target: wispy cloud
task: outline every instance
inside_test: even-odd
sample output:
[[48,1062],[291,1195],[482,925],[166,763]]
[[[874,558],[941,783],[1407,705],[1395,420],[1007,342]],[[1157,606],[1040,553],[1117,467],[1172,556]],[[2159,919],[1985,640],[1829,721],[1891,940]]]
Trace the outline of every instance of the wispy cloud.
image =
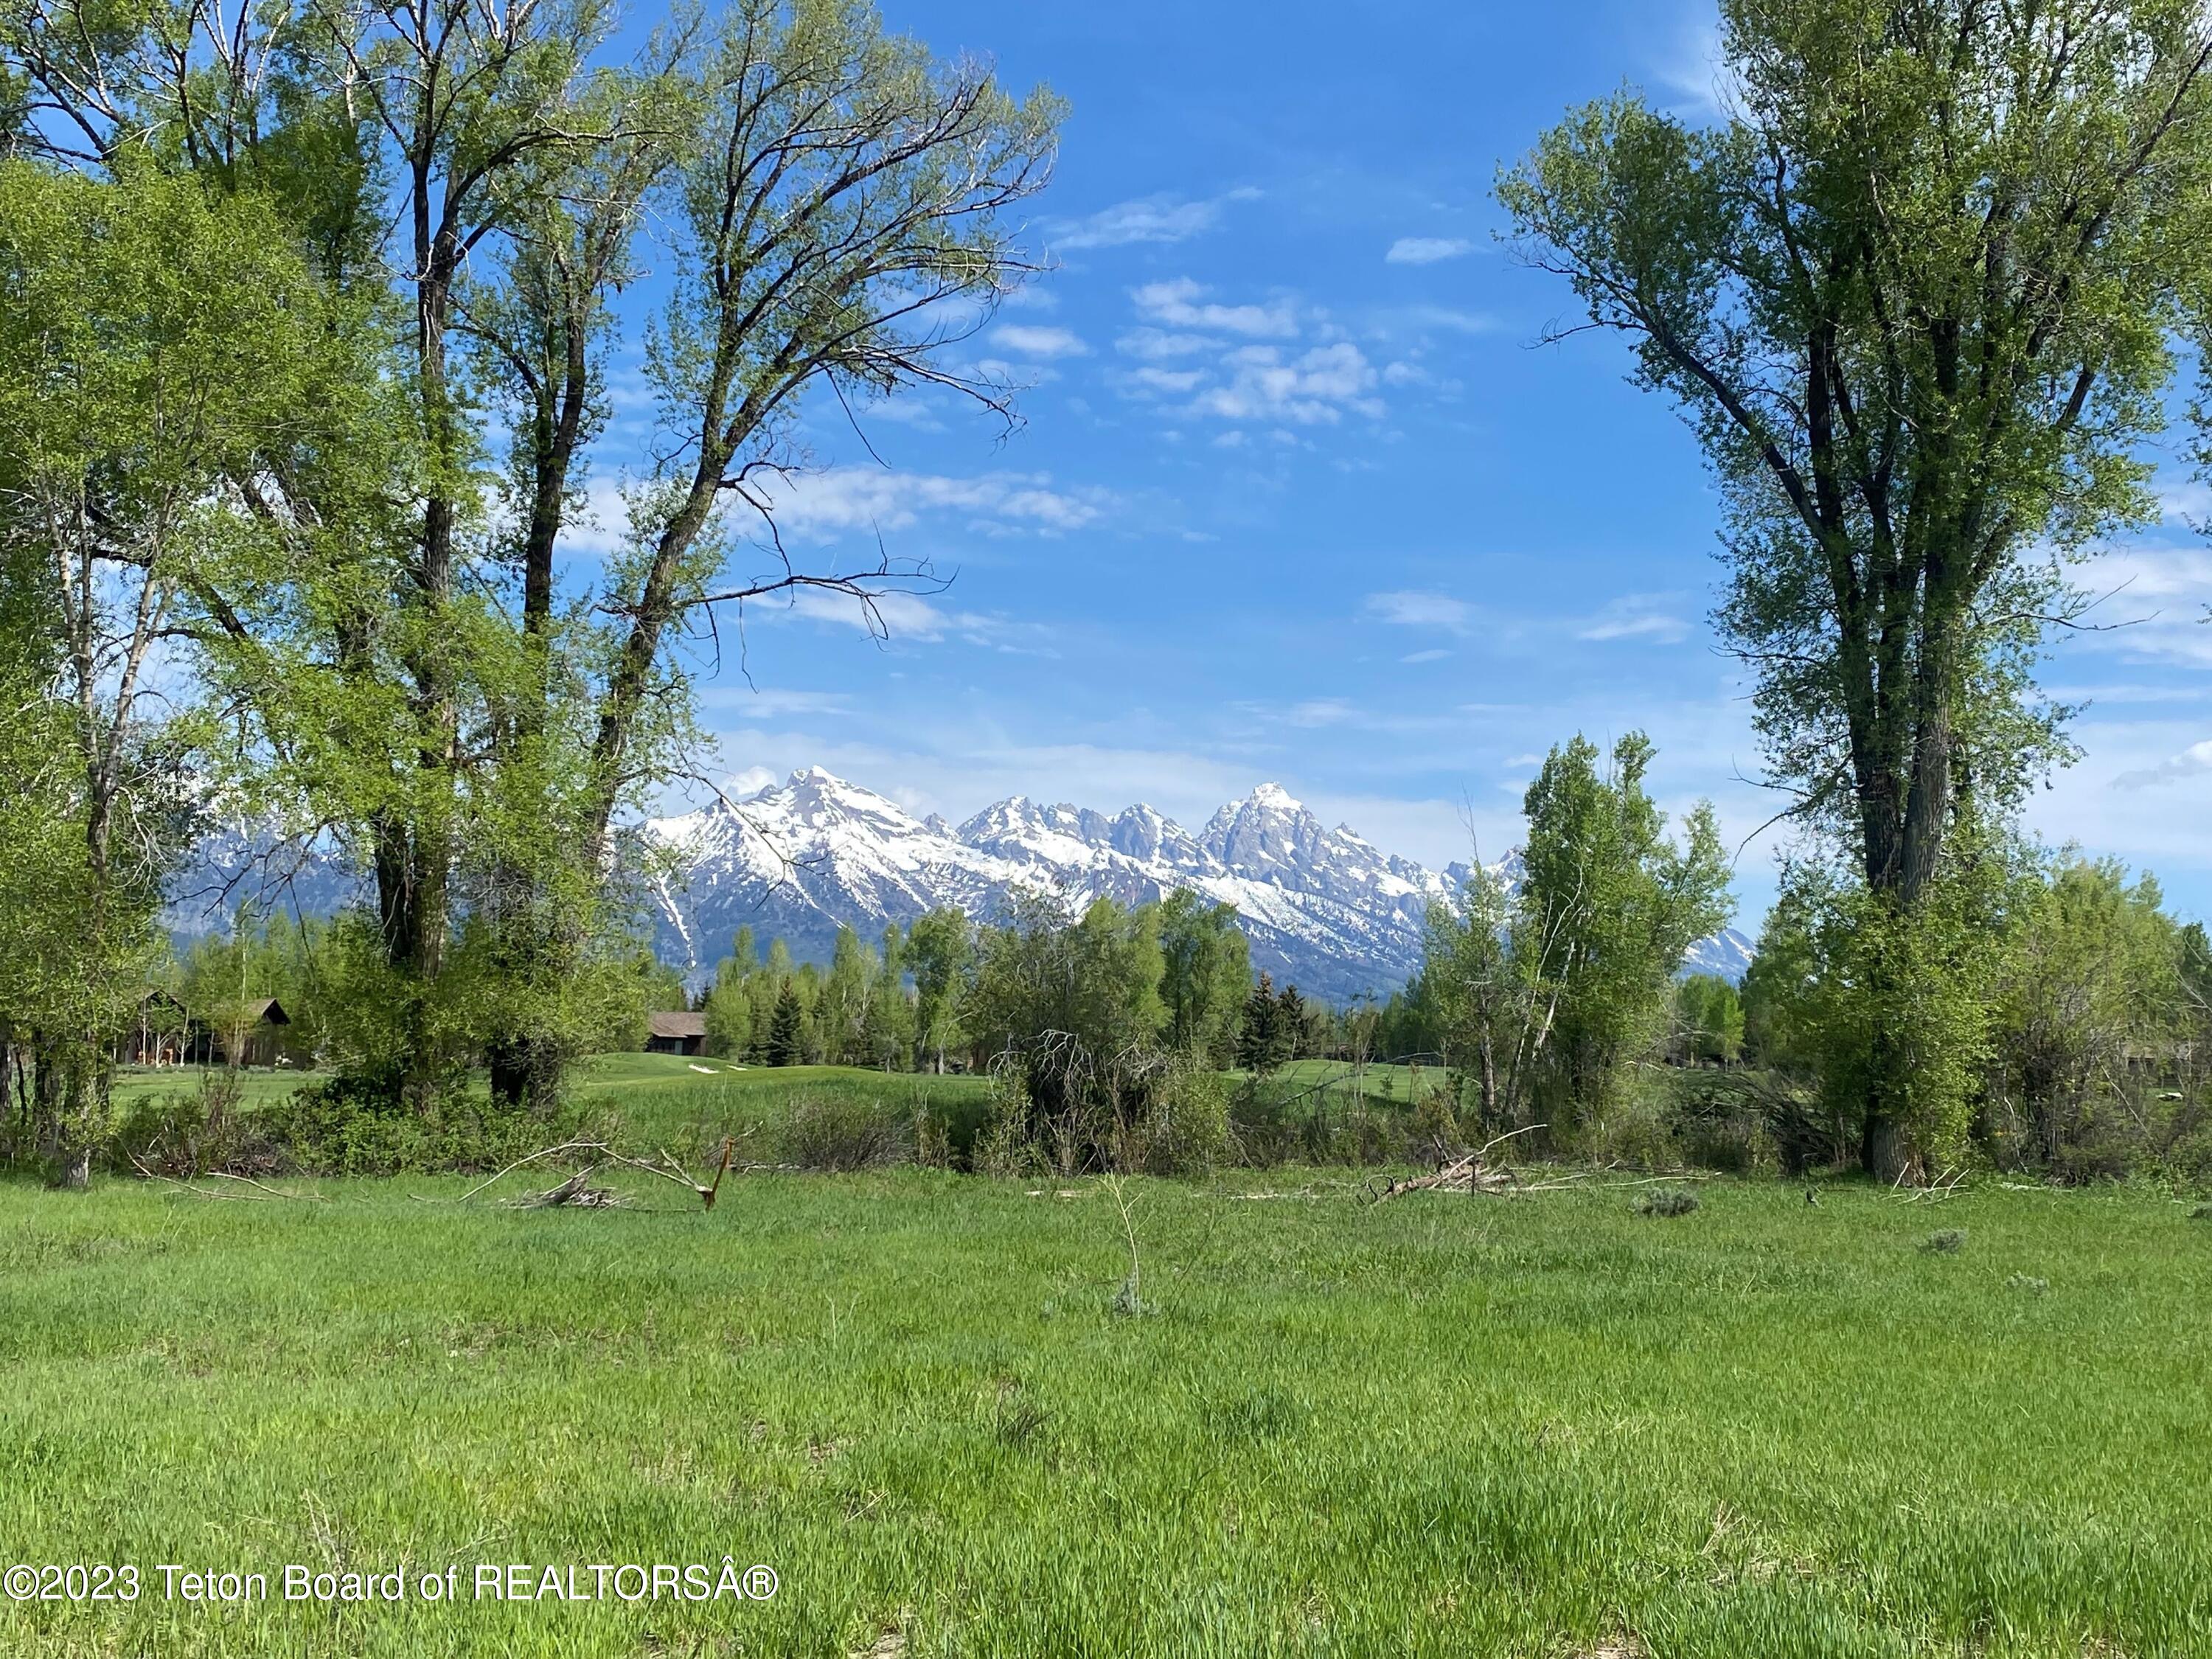
[[1202,335],[1173,332],[1143,325],[1122,335],[1115,342],[1117,350],[1143,361],[1167,361],[1217,349],[1218,343]]
[[1683,21],[1652,68],[1655,80],[1675,96],[1674,113],[1700,120],[1715,120],[1735,101],[1737,82],[1723,58],[1721,33],[1718,18],[1708,11]]
[[2112,780],[2112,787],[2118,789],[2138,790],[2212,774],[2212,738],[2197,743],[2156,766],[2122,773]]
[[1109,494],[1097,489],[1065,489],[1054,486],[1048,475],[1006,472],[965,478],[857,468],[836,468],[795,475],[766,488],[777,524],[786,535],[823,540],[861,530],[884,531],[908,528],[926,516],[946,517],[987,533],[1060,533],[1082,528],[1097,521],[1111,504]]
[[1351,703],[1342,698],[1325,698],[1304,702],[1293,706],[1285,716],[1291,725],[1304,727],[1320,727],[1341,724],[1351,719],[1355,712]]
[[2196,548],[2141,547],[2103,556],[2076,578],[2083,587],[2102,598],[2086,620],[2112,626],[2112,629],[2087,641],[2141,662],[2168,662],[2212,668],[2212,626],[2206,620],[2212,600],[2212,552]]
[[1678,596],[1668,594],[1632,594],[1616,600],[1576,632],[1577,639],[1598,642],[1632,639],[1648,639],[1659,643],[1674,643],[1688,636],[1692,625],[1668,609]]
[[764,619],[789,617],[871,632],[886,633],[895,641],[934,644],[953,637],[970,645],[1023,655],[1056,656],[1049,643],[1053,631],[1043,624],[1020,622],[1000,614],[948,609],[920,594],[897,592],[879,594],[871,607],[835,591],[804,587],[793,592],[787,605],[770,605],[763,613]]
[[1425,664],[1447,659],[1452,654],[1449,651],[1439,648],[1431,648],[1410,653],[1399,658],[1401,663],[1409,665]]
[[1224,305],[1206,299],[1209,289],[1188,277],[1146,283],[1131,291],[1139,313],[1153,323],[1184,329],[1206,329],[1252,337],[1287,337],[1298,332],[1295,306],[1287,299],[1278,299],[1264,304]]
[[1456,634],[1467,633],[1474,612],[1466,602],[1445,594],[1428,591],[1401,590],[1372,593],[1365,599],[1364,612],[1373,618],[1395,625],[1439,629]]
[[1012,324],[1000,325],[993,330],[991,338],[999,346],[1015,356],[1036,359],[1048,359],[1088,355],[1088,347],[1078,336],[1066,327]]
[[1462,257],[1472,250],[1474,244],[1465,238],[1401,237],[1393,242],[1385,255],[1386,264],[1422,265],[1446,261]]
[[1177,243],[1213,228],[1227,204],[1256,198],[1261,192],[1244,187],[1210,198],[1193,200],[1164,194],[1127,200],[1080,218],[1059,222],[1047,229],[1047,239],[1054,248],[1071,251],[1146,243]]

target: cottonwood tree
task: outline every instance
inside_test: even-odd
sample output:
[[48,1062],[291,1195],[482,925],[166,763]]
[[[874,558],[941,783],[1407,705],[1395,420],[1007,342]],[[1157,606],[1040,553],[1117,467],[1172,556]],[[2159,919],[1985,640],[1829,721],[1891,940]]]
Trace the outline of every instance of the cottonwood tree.
[[1217,1067],[1232,1062],[1245,999],[1251,986],[1249,944],[1237,921],[1234,905],[1208,902],[1189,889],[1176,889],[1160,902],[1160,938],[1164,967],[1160,990],[1168,1012],[1168,1040],[1174,1048]]
[[[1723,0],[1720,44],[1729,108],[1710,125],[1683,121],[1627,93],[1572,111],[1498,185],[1530,260],[1567,278],[1596,326],[1632,341],[1638,381],[1681,404],[1724,491],[1732,578],[1719,621],[1756,676],[1754,709],[1772,781],[1793,793],[1798,818],[1843,840],[1872,904],[1863,924],[1908,930],[1945,906],[1961,824],[2002,817],[2043,769],[2065,757],[2061,709],[2039,697],[2029,671],[2049,629],[2082,618],[2063,565],[2106,532],[2153,514],[2141,441],[2159,430],[2175,338],[2202,284],[2212,23],[2196,0]],[[1877,1174],[1901,1171],[1916,1143],[1959,1133],[1965,1102],[1917,1091],[1893,1036],[1919,1018],[1905,987],[1871,981],[1863,1153]]]
[[1641,732],[1617,741],[1608,763],[1584,737],[1553,748],[1523,800],[1528,826],[1519,884],[1510,892],[1496,873],[1479,868],[1458,905],[1438,907],[1430,917],[1422,987],[1460,1069],[1474,1066],[1485,1125],[1544,1123],[1553,1143],[1571,1146],[1627,1093],[1635,1065],[1656,1052],[1668,1029],[1674,975],[1690,945],[1726,922],[1728,868],[1710,805],[1693,806],[1677,840],[1644,787],[1654,750]]
[[148,976],[162,888],[202,802],[188,765],[205,735],[187,669],[235,572],[258,559],[262,531],[235,487],[295,426],[319,339],[319,292],[258,204],[210,198],[191,181],[151,178],[107,185],[17,161],[0,161],[0,553],[7,576],[9,796],[15,805],[1,861],[44,890],[16,924],[46,911],[35,934],[17,939],[10,1016],[28,1028],[39,1065],[40,1150],[79,1185],[100,1131],[112,1039]]
[[[696,651],[741,628],[745,603],[812,590],[856,606],[880,629],[879,598],[927,573],[890,558],[823,570],[787,558],[775,523],[780,485],[809,459],[796,435],[802,414],[825,398],[856,407],[921,385],[964,393],[1007,417],[1009,389],[963,372],[956,348],[1030,268],[1007,213],[1048,179],[1060,108],[1048,94],[1011,99],[982,63],[940,61],[845,0],[739,0],[714,21],[679,21],[627,70],[602,66],[610,20],[592,0],[412,0],[229,14],[207,0],[94,17],[76,0],[13,0],[0,41],[28,115],[9,129],[27,148],[93,170],[163,167],[280,202],[289,231],[388,340],[362,346],[396,404],[384,421],[342,425],[247,480],[290,541],[291,582],[235,611],[224,684],[258,720],[258,755],[289,789],[301,820],[352,847],[374,881],[374,931],[360,988],[399,1011],[357,1063],[425,1103],[480,1051],[503,1096],[547,1096],[582,1031],[601,1024],[619,913],[617,825],[644,793],[683,769]],[[601,431],[614,293],[631,275],[656,202],[675,295],[645,341],[661,429],[653,465],[631,478],[621,550],[591,574],[558,568]]]

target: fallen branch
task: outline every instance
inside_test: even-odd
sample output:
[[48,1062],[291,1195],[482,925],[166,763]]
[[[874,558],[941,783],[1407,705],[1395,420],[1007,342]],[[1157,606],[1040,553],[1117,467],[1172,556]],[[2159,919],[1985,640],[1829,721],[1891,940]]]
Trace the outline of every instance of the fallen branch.
[[282,1200],[322,1201],[319,1194],[313,1195],[284,1192],[249,1179],[221,1171],[208,1172],[212,1176],[258,1189],[253,1192],[231,1192],[198,1187],[187,1181],[164,1175],[149,1167],[134,1155],[129,1160],[143,1176],[168,1185],[200,1198],[219,1201],[274,1201]]
[[1379,1190],[1370,1182],[1365,1190],[1365,1202],[1376,1204],[1405,1193],[1421,1191],[1449,1191],[1502,1196],[1514,1191],[1551,1190],[1582,1178],[1578,1176],[1525,1187],[1510,1167],[1492,1167],[1486,1163],[1486,1154],[1504,1142],[1547,1126],[1536,1123],[1500,1135],[1431,1175],[1404,1180],[1387,1180]]
[[1963,1184],[1966,1172],[1963,1167],[1948,1166],[1929,1185],[1909,1192],[1899,1191],[1894,1194],[1896,1201],[1909,1203],[1925,1201],[1941,1202],[1954,1195]]
[[659,1161],[635,1159],[598,1140],[574,1140],[544,1148],[517,1159],[454,1199],[422,1200],[428,1202],[462,1203],[476,1196],[516,1170],[544,1158],[564,1153],[591,1153],[598,1159],[580,1175],[522,1207],[538,1207],[579,1200],[553,1198],[553,1194],[612,1163],[683,1184],[698,1198],[705,1210],[712,1211],[723,1178],[732,1167],[736,1137],[726,1137],[719,1165],[711,1184],[701,1184],[665,1149],[659,1149]]

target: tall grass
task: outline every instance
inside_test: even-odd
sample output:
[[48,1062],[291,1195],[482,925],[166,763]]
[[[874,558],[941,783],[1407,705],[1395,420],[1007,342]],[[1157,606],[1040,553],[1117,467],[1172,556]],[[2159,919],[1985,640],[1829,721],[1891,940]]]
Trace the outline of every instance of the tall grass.
[[[1202,1186],[1130,1180],[1130,1225],[1097,1182],[1009,1182],[912,1170],[852,1176],[734,1177],[711,1214],[640,1178],[631,1212],[532,1212],[453,1203],[460,1180],[321,1182],[321,1201],[216,1202],[117,1182],[82,1200],[0,1185],[0,1342],[9,1431],[0,1440],[0,1536],[9,1561],[124,1560],[232,1567],[763,1560],[782,1579],[769,1602],[221,1609],[144,1599],[131,1607],[0,1603],[0,1652],[43,1656],[843,1656],[1588,1655],[1633,1642],[1655,1656],[2185,1655],[2212,1652],[2209,1236],[2186,1209],[2136,1194],[1972,1191],[1932,1207],[1838,1185],[1813,1209],[1791,1188],[1709,1182],[1697,1212],[1655,1226],[1607,1186],[1513,1200],[1421,1196],[1364,1209],[1328,1175],[1286,1170]],[[1116,1317],[1134,1240],[1152,1318]],[[1972,1233],[1955,1256],[1917,1249],[1936,1224]]]

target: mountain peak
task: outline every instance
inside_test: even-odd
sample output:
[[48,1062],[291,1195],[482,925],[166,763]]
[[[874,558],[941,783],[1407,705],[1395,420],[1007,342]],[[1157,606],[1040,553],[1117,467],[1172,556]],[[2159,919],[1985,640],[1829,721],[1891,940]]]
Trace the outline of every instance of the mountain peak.
[[1276,782],[1269,781],[1260,784],[1248,797],[1246,805],[1278,811],[1294,811],[1303,810],[1303,804]]

